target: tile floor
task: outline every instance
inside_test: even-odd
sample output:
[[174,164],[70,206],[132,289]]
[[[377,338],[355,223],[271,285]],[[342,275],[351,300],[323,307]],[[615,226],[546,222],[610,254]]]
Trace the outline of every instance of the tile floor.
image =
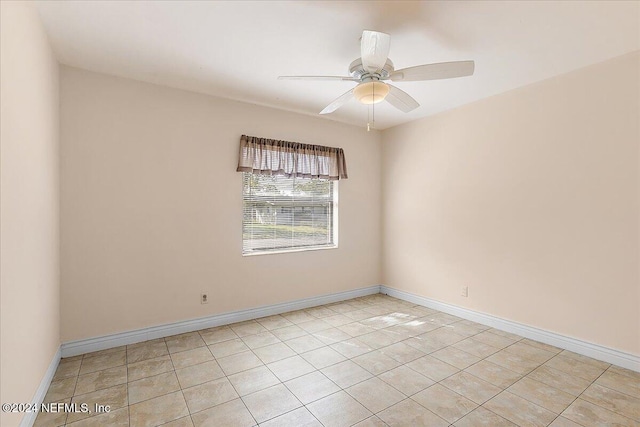
[[490,427],[513,426],[591,427],[596,426],[640,426],[640,373],[628,370],[383,295],[379,294],[337,303],[63,359],[45,398],[47,402],[70,402],[111,405],[111,413],[90,416],[82,413],[39,414],[36,426],[272,426],[423,426]]

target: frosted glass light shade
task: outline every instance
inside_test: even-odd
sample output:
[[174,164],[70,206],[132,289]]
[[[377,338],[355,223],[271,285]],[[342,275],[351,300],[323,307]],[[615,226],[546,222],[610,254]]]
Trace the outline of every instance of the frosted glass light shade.
[[389,88],[387,84],[379,81],[372,81],[359,84],[354,90],[354,94],[357,100],[362,103],[367,105],[372,104],[378,103],[384,100],[389,92]]

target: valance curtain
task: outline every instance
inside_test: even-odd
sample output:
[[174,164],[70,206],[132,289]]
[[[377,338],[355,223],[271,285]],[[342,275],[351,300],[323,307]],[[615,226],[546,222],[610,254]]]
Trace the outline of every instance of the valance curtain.
[[343,149],[331,147],[268,139],[242,135],[240,141],[240,150],[237,171],[266,175],[283,175],[288,177],[319,178],[334,180],[344,179],[348,178],[345,158]]

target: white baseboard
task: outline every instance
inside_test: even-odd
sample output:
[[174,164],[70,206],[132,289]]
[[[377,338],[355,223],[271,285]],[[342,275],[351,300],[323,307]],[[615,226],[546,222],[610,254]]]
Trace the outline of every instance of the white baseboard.
[[613,364],[629,369],[640,372],[640,356],[635,355],[559,334],[523,324],[438,301],[411,293],[395,289],[381,284],[380,292],[387,295],[463,318],[528,338]]
[[380,284],[368,287],[287,302],[199,318],[123,332],[104,336],[62,343],[62,357],[69,357],[77,355],[164,337],[233,323],[312,307],[378,293],[380,292]]
[[[38,406],[42,403],[51,383],[60,361],[61,357],[61,348],[59,347],[52,360],[33,398],[29,403],[37,404]],[[23,417],[19,425],[21,427],[30,427],[34,424],[38,414],[38,412],[27,412]]]

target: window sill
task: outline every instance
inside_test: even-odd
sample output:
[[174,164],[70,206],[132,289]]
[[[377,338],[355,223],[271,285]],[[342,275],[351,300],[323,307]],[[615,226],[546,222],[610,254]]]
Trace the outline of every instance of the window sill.
[[298,248],[287,249],[271,250],[258,251],[247,253],[242,254],[243,257],[248,257],[264,255],[279,254],[291,253],[313,251],[325,250],[338,249],[338,244],[331,246],[312,247]]

